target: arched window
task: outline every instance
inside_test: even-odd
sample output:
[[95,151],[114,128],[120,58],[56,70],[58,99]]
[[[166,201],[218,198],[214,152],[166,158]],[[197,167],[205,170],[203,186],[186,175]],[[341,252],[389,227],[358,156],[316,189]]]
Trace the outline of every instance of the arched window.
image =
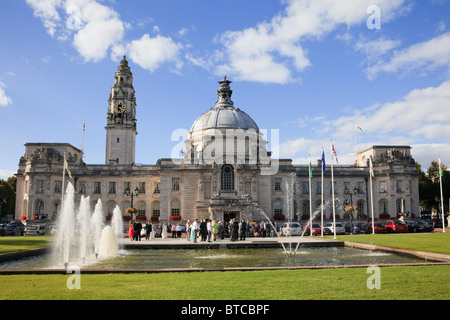
[[227,164],[222,167],[221,174],[221,190],[234,190],[234,171],[233,166]]
[[172,216],[176,216],[180,215],[180,204],[179,200],[173,200],[171,203],[171,214]]
[[157,201],[153,203],[152,216],[155,217],[160,217],[160,203],[161,202]]

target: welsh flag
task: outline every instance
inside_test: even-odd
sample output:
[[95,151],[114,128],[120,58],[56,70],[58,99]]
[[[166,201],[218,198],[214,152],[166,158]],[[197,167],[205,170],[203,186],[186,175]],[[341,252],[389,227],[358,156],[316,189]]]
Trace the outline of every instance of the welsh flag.
[[439,159],[439,171],[440,177],[443,177],[443,171],[444,171],[440,158]]

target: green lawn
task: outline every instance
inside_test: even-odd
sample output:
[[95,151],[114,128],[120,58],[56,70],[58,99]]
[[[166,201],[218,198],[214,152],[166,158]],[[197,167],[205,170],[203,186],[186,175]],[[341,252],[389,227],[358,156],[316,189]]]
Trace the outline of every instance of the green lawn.
[[0,254],[3,253],[13,252],[17,251],[33,249],[38,248],[49,246],[51,245],[52,237],[48,236],[31,236],[17,237],[11,236],[13,237],[0,237]]
[[[342,241],[347,241],[370,244],[405,249],[437,253],[450,255],[450,232],[434,232],[432,233],[410,233],[388,234],[370,234],[337,236],[337,240]],[[332,238],[332,236],[327,236],[327,238]]]
[[[367,280],[373,274],[367,273],[367,268],[346,268],[336,269],[300,270],[246,271],[144,274],[101,274],[91,275],[81,272],[80,279],[81,289],[68,290],[67,281],[73,275],[8,275],[0,276],[0,300],[98,300],[109,299],[124,300],[128,299],[175,300],[295,300],[302,299],[325,300],[332,299],[345,300],[349,299],[380,300],[450,300],[450,265],[439,266],[407,266],[385,267],[380,269],[380,277],[381,289],[368,289]],[[408,249],[450,254],[450,232],[445,233],[366,235],[338,236],[338,240],[360,242]],[[47,246],[52,242],[50,237],[5,237],[0,239],[0,252],[19,250]]]
[[80,275],[80,289],[68,289],[66,283],[71,275],[13,275],[0,277],[0,299],[49,300],[104,300],[137,300],[141,299],[162,300],[296,300],[303,299],[326,300],[337,300],[359,299],[370,300],[450,300],[450,266],[421,266],[419,267],[388,267],[380,269],[381,289],[370,289],[366,286],[370,275],[365,268],[349,268],[322,270],[295,270],[211,272],[193,273],[133,274],[120,274]]

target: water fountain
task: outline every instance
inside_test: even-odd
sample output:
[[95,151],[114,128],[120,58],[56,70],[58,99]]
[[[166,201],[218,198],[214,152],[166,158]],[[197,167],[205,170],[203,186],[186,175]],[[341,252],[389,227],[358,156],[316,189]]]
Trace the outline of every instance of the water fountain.
[[118,238],[123,235],[122,214],[118,206],[115,208],[111,226],[104,226],[104,221],[103,206],[101,200],[97,201],[94,212],[91,217],[90,202],[90,198],[82,196],[80,202],[78,210],[76,210],[75,201],[75,191],[73,185],[69,182],[63,200],[61,213],[57,225],[57,233],[54,239],[53,248],[53,259],[52,264],[58,266],[62,265],[66,268],[71,264],[76,265],[85,264],[88,259],[110,257],[117,255],[118,251]]

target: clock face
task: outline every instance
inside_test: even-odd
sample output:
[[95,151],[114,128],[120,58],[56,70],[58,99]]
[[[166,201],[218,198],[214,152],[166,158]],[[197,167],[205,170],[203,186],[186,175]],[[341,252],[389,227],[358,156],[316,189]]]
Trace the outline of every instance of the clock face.
[[123,113],[125,110],[125,105],[122,103],[117,103],[114,108],[114,111],[117,113]]

